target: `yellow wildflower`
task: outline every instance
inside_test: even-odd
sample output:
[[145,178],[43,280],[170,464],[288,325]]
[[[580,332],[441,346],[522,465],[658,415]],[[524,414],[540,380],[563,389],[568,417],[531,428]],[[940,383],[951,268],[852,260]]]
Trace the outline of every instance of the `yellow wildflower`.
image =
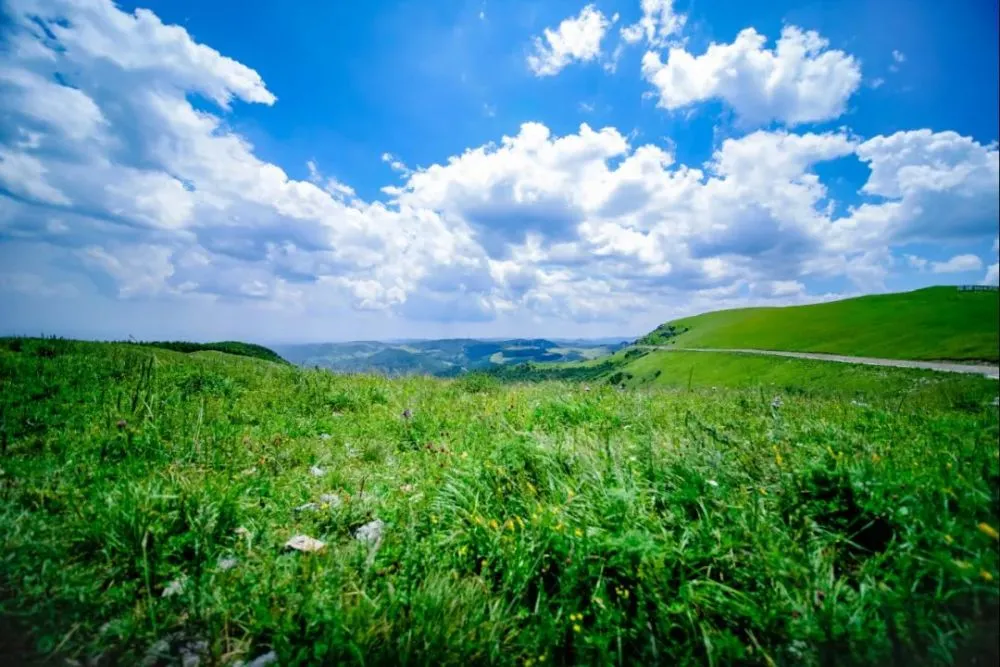
[[458,555],[461,557],[465,556],[468,551],[468,548],[465,544],[458,549]]
[[992,582],[994,578],[991,573],[985,570],[986,569],[981,569],[979,573],[982,579],[987,582]]
[[953,544],[954,540],[954,539],[950,534],[946,534],[944,537],[944,541],[949,545]]
[[582,529],[578,528],[576,528],[574,532],[577,538],[578,537],[582,537],[584,533]]
[[495,519],[491,519],[488,524],[491,529],[496,530],[500,527],[498,523]]
[[881,458],[878,454],[874,453],[873,453],[871,457],[872,462],[875,463],[879,463],[881,459]]
[[539,656],[538,661],[539,663],[543,663],[546,661],[546,657],[544,654]]
[[762,487],[758,489],[758,490],[761,495],[768,495],[767,492],[768,491],[764,488]]
[[574,624],[573,626],[573,630],[578,633],[581,632],[582,629],[580,625],[578,624]]
[[561,531],[565,525],[561,522],[562,521],[558,522],[554,528],[557,532]]
[[511,519],[507,519],[504,524],[504,528],[511,531],[514,531],[515,525],[513,520]]
[[783,464],[783,459],[780,453],[775,453],[775,459],[776,463],[780,468]]
[[431,522],[432,524],[436,524],[438,523],[438,519],[436,515],[432,514],[430,518],[431,518]]
[[984,522],[977,525],[979,530],[979,531],[995,540],[1000,540],[1000,532],[999,534],[995,528]]

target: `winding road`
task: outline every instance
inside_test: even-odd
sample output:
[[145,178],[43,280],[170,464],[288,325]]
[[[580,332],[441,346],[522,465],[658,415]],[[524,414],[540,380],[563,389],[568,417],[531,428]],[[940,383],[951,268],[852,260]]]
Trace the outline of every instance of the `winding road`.
[[646,345],[636,345],[635,348],[644,349],[685,352],[729,353],[764,355],[867,365],[910,368],[935,371],[981,375],[990,378],[1000,380],[1000,366],[986,364],[966,364],[949,362],[921,361],[862,357],[818,353],[779,351],[752,349],[685,348],[668,346]]

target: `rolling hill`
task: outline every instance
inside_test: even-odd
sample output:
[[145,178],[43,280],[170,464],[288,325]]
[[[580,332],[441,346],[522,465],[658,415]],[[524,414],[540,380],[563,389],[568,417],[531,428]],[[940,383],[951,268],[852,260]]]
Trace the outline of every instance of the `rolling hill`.
[[910,292],[874,295],[806,306],[737,309],[713,312],[667,322],[637,342],[646,345],[668,345],[680,348],[744,348],[804,352],[816,352],[897,359],[930,360],[997,361],[1000,350],[998,323],[1000,298],[997,291],[961,291],[954,287],[931,287]]
[[359,342],[286,345],[276,348],[284,358],[300,366],[324,368],[340,372],[377,373],[388,375],[432,375],[444,377],[456,376],[468,371],[527,362],[539,363],[580,361],[609,355],[624,345],[624,340],[572,341],[540,339],[500,340],[454,339],[381,342],[364,341]]

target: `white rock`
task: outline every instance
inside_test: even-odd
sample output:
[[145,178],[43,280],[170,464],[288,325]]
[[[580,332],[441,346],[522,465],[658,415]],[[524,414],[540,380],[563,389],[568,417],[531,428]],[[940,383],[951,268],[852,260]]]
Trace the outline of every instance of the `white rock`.
[[327,433],[321,433],[319,436],[320,439],[325,441],[330,439],[331,435]]
[[183,591],[185,583],[185,578],[181,577],[170,582],[164,589],[161,595],[165,598],[174,596],[179,594]]
[[309,502],[294,508],[294,512],[299,512],[314,511],[318,509],[317,503],[313,502]]
[[337,508],[341,506],[343,501],[339,495],[335,494],[331,494],[327,493],[320,496],[320,502],[327,504],[332,508]]
[[313,466],[310,468],[310,472],[313,476],[320,477],[324,476],[327,473],[324,469],[318,466]]
[[268,667],[277,663],[278,657],[274,651],[270,651],[247,663],[240,661],[234,663],[233,667]]
[[238,559],[231,557],[227,557],[219,560],[217,566],[220,571],[227,571],[236,567],[239,563]]
[[711,486],[713,487],[717,487],[719,486],[717,481],[716,480],[708,479],[706,483]]
[[371,546],[378,545],[381,541],[385,523],[381,519],[376,519],[358,528],[355,533],[355,538],[360,541],[365,543]]
[[298,535],[291,538],[285,545],[286,548],[304,552],[316,552],[325,548],[325,543],[321,541],[306,535]]

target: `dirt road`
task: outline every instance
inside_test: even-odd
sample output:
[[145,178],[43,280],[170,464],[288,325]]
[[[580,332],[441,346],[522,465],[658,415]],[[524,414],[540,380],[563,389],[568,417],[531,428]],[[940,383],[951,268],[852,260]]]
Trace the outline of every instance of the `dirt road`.
[[856,364],[910,368],[936,371],[983,375],[988,378],[1000,380],[1000,369],[997,365],[981,364],[966,364],[949,362],[921,361],[875,358],[818,353],[779,351],[752,349],[683,348],[669,346],[637,345],[638,348],[671,351],[750,354],[796,358]]

